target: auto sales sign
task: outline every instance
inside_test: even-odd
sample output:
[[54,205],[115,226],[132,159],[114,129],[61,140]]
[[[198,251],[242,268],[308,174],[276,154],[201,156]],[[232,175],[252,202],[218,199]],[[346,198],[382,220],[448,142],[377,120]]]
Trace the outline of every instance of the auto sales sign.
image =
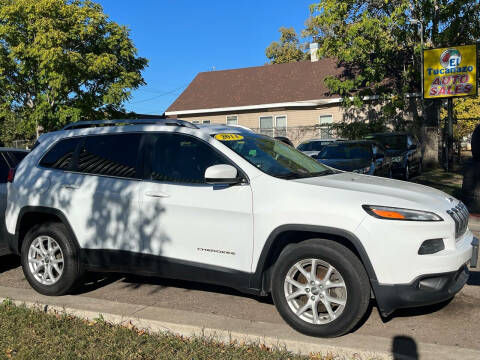
[[476,45],[467,45],[445,48],[433,49],[424,51],[424,98],[441,98],[471,96],[477,94],[477,49]]

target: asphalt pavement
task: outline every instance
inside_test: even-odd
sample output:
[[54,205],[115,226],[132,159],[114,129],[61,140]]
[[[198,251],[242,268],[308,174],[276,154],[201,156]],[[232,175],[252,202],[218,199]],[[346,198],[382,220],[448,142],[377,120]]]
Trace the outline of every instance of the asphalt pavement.
[[[193,314],[219,316],[229,319],[269,325],[286,326],[277,312],[271,299],[246,295],[228,288],[185,281],[178,281],[147,277],[117,274],[90,274],[85,282],[74,294],[78,301],[89,300],[107,301],[138,306],[143,308],[189,312]],[[353,333],[373,339],[377,338],[392,339],[402,337],[415,344],[435,344],[459,348],[480,350],[480,277],[480,269],[471,269],[470,277],[466,286],[453,300],[438,305],[421,308],[400,310],[396,312],[388,319],[382,319],[373,301],[366,318]],[[21,269],[18,257],[8,256],[0,258],[0,287],[15,289],[30,289]],[[6,295],[0,293],[0,297]]]

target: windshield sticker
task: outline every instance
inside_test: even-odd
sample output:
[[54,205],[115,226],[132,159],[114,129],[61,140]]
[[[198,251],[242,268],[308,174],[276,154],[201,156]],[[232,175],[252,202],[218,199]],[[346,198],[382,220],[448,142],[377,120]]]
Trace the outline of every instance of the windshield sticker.
[[236,134],[216,134],[215,137],[216,140],[223,141],[234,141],[243,140],[244,138],[243,136]]

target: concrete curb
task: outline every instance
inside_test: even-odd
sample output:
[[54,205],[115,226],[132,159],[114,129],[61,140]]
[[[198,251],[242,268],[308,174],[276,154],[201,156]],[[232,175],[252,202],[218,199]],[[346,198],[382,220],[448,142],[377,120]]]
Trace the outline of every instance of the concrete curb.
[[[153,332],[169,332],[189,337],[194,335],[212,337],[221,342],[254,343],[260,343],[270,347],[283,347],[294,353],[300,353],[306,355],[317,353],[324,355],[333,354],[335,359],[353,359],[357,360],[376,359],[412,359],[412,357],[392,354],[392,339],[380,337],[349,334],[340,338],[330,339],[318,339],[302,335],[285,325],[247,321],[218,315],[199,313],[155,307],[127,304],[79,296],[48,297],[40,295],[30,289],[17,289],[0,286],[0,300],[10,299],[16,304],[24,304],[29,307],[39,308],[45,311],[70,314],[84,319],[93,320],[98,318],[100,313],[106,321],[115,324],[131,323],[135,327]],[[475,360],[480,359],[480,351],[449,346],[421,343],[415,343],[418,354],[422,360],[435,360],[452,359]]]

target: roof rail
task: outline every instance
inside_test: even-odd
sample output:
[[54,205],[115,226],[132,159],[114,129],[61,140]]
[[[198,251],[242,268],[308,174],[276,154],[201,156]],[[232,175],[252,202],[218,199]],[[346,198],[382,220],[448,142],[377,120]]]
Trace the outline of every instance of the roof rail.
[[65,126],[62,130],[68,130],[101,126],[112,126],[135,125],[161,125],[178,126],[198,129],[198,127],[192,123],[184,120],[174,119],[117,119],[113,120],[107,120],[85,121],[80,121],[71,123]]

